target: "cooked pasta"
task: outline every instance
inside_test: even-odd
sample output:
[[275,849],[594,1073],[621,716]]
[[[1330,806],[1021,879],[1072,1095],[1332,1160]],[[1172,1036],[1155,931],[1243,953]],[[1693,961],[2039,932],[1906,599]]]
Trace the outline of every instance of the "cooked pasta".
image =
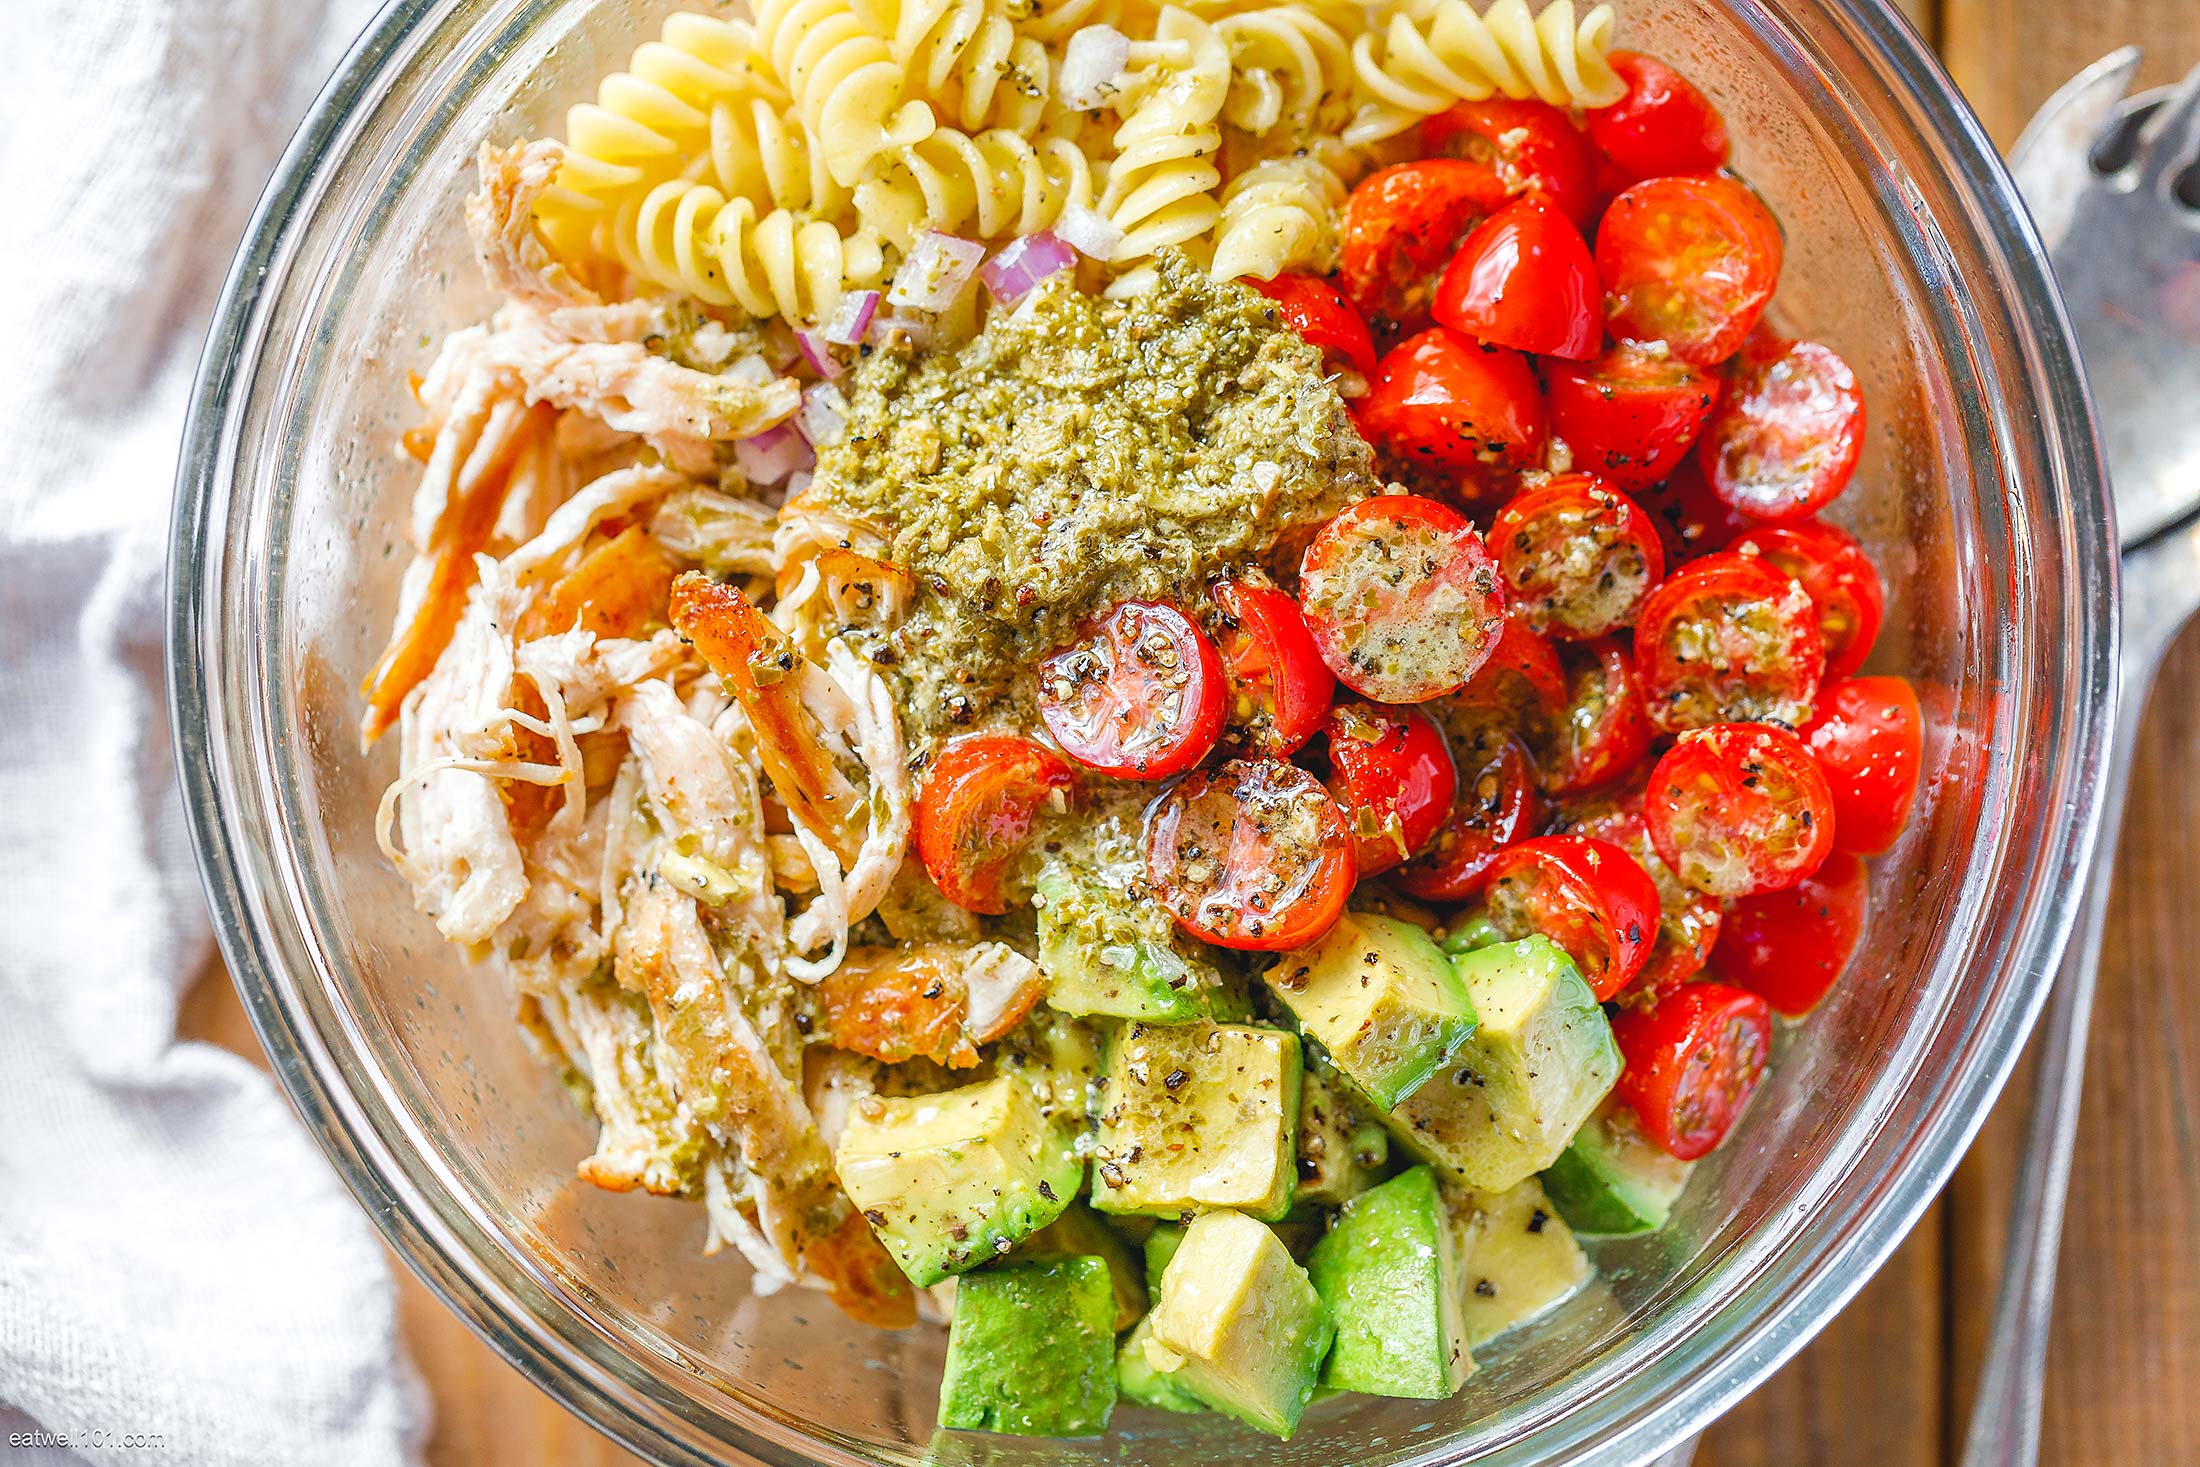
[[756,11],[757,43],[770,60],[774,75],[792,96],[833,177],[844,186],[853,186],[873,157],[919,141],[932,131],[935,117],[925,102],[907,99],[907,75],[886,41],[870,31],[849,0],[759,0]]
[[1624,84],[1606,61],[1615,21],[1609,5],[1597,5],[1576,23],[1572,0],[1550,0],[1537,16],[1523,0],[1496,0],[1484,14],[1466,0],[1422,0],[1390,15],[1382,31],[1360,33],[1352,47],[1358,108],[1342,137],[1349,143],[1363,144],[1389,137],[1458,102],[1500,95],[1518,99],[1536,98],[1554,105],[1592,107],[1610,104],[1624,94]]
[[1310,156],[1263,160],[1230,182],[1224,190],[1211,273],[1222,280],[1248,276],[1269,279],[1291,270],[1326,273],[1334,262],[1337,241],[1335,220],[1348,191],[1338,175]]
[[720,102],[712,110],[706,180],[730,197],[745,198],[762,210],[785,208],[829,215],[846,208],[852,195],[832,175],[794,105],[776,106],[760,97],[742,103]]
[[968,132],[1003,126],[1028,134],[1040,126],[1049,93],[1053,62],[1042,40],[1018,34],[1005,0],[903,0],[891,40],[892,58],[908,72],[911,93],[932,103],[944,119]]
[[1221,17],[1213,23],[1230,50],[1233,70],[1223,116],[1231,125],[1256,136],[1266,136],[1286,124],[1294,136],[1305,137],[1342,118],[1330,115],[1350,108],[1353,71],[1351,49],[1346,37],[1311,9],[1298,5],[1282,5]]
[[683,291],[711,305],[736,306],[757,318],[782,317],[799,324],[828,318],[846,287],[876,285],[885,275],[884,253],[875,232],[864,228],[845,235],[834,223],[781,209],[762,214],[747,198],[730,199],[708,184],[676,179],[659,185],[623,211],[612,233],[622,262],[635,275],[665,289]]
[[1206,236],[1221,216],[1215,192],[1223,180],[1213,160],[1221,145],[1219,118],[1229,87],[1230,65],[1227,46],[1212,25],[1175,6],[1164,11],[1156,27],[1157,40],[1186,44],[1190,59],[1182,65],[1153,64],[1138,81],[1113,139],[1117,151],[1100,208],[1122,234],[1110,264],[1134,265],[1165,248],[1185,245]]
[[1028,139],[1009,129],[997,129],[973,135],[942,127],[930,137],[878,161],[855,193],[859,218],[897,248],[906,250],[917,232],[928,229],[994,239],[1048,228],[1069,205],[1092,207],[1100,168],[1074,139],[1058,135]]

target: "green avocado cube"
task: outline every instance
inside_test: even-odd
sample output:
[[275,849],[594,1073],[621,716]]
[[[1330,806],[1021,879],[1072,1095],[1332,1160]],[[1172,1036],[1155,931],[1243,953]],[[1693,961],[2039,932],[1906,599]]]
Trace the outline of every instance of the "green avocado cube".
[[834,1157],[843,1188],[911,1281],[922,1288],[992,1260],[1058,1217],[1083,1184],[1083,1165],[1074,1133],[1050,1122],[1023,1081],[1012,1073],[949,1092],[903,1098],[869,1097],[854,1107]]
[[1158,1296],[1161,1286],[1161,1279],[1169,1262],[1181,1244],[1185,1229],[1182,1224],[1165,1222],[1156,1225],[1144,1245],[1145,1278],[1150,1296]]
[[1034,890],[1040,967],[1049,982],[1048,1005],[1063,1013],[1165,1024],[1244,1019],[1250,1013],[1237,980],[1227,977],[1194,943],[1184,938],[1164,911],[1151,901],[1139,902],[1097,880],[1056,870],[1040,878]]
[[1334,1324],[1307,1275],[1269,1227],[1239,1212],[1205,1212],[1187,1226],[1183,1240],[1165,1271],[1146,1350],[1150,1363],[1184,1391],[1212,1408],[1280,1438],[1291,1436],[1316,1388],[1321,1366],[1334,1338]]
[[1288,954],[1265,974],[1269,986],[1294,1015],[1304,1032],[1319,1042],[1339,1070],[1380,1110],[1390,1110],[1434,1075],[1474,1032],[1477,1011],[1453,964],[1422,929],[1409,922],[1372,913],[1347,912],[1315,944]]
[[1369,1394],[1439,1400],[1455,1393],[1475,1367],[1464,1312],[1471,1285],[1465,1277],[1462,1233],[1430,1167],[1417,1166],[1363,1193],[1347,1203],[1308,1259],[1308,1273],[1336,1323],[1336,1339],[1323,1376],[1324,1386]]
[[1477,949],[1507,941],[1506,936],[1484,909],[1478,908],[1454,918],[1438,945],[1446,954],[1454,957]]
[[1010,1257],[1010,1262],[1058,1260],[1081,1257],[1098,1257],[1108,1265],[1116,1299],[1116,1332],[1128,1329],[1145,1314],[1150,1304],[1143,1256],[1084,1204],[1073,1201],[1055,1220],[1020,1243]]
[[1147,1354],[1146,1343],[1152,1336],[1151,1316],[1140,1319],[1127,1336],[1117,1353],[1117,1390],[1120,1398],[1151,1408],[1180,1413],[1199,1413],[1208,1410],[1201,1401],[1177,1384],[1171,1376],[1155,1369]]
[[1464,1227],[1465,1325],[1475,1347],[1556,1307],[1586,1283],[1592,1270],[1589,1261],[1533,1177],[1499,1193],[1467,1193],[1457,1201]]
[[1203,1209],[1234,1208],[1264,1218],[1279,1218],[1290,1208],[1296,1165],[1296,1131],[1302,1070],[1298,1039],[1285,1031],[1244,1025],[1132,1025],[1124,1026],[1111,1045],[1094,1157],[1093,1206],[1104,1212],[1175,1216]]
[[1340,1205],[1374,1184],[1389,1161],[1389,1136],[1382,1124],[1363,1111],[1334,1069],[1308,1051],[1299,1107],[1297,1180],[1294,1207]]
[[1116,1398],[1114,1296],[1107,1264],[1097,1257],[996,1266],[964,1275],[958,1282],[941,1388],[939,1420],[943,1427],[1050,1437],[1094,1436],[1105,1431]]
[[1569,956],[1548,938],[1537,936],[1475,949],[1453,960],[1480,1020],[1476,1030],[1432,1081],[1412,1094],[1385,1119],[1405,1147],[1470,1187],[1501,1191],[1549,1167],[1615,1083],[1621,1070],[1620,1054],[1603,1011]]
[[1672,1157],[1642,1133],[1631,1109],[1608,1100],[1541,1177],[1545,1192],[1575,1233],[1593,1236],[1625,1236],[1656,1231],[1665,1225],[1696,1164]]

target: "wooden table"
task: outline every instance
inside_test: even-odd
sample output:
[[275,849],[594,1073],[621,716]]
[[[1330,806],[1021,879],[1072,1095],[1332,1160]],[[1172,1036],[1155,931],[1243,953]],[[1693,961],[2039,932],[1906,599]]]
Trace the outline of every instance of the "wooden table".
[[[2058,1298],[2043,1458],[2052,1467],[2151,1467],[2200,1462],[2200,1029],[2200,986],[2188,982],[2200,944],[2200,632],[2175,649],[2149,710],[2108,932]],[[2021,1073],[1943,1198],[1857,1300],[1806,1350],[1705,1437],[1701,1467],[1928,1467],[1956,1462],[1987,1329],[2029,1084]],[[2147,48],[2140,84],[2167,82],[2200,61],[2200,0],[1906,0],[1902,7],[1938,48],[1998,143],[2005,148],[2052,89],[2081,66],[2127,40]],[[589,1467],[638,1461],[565,1413],[488,1351],[399,1265],[404,1334],[436,1404],[429,1459],[440,1467],[526,1462],[545,1467]],[[213,968],[186,1005],[185,1031],[258,1055],[226,976]]]

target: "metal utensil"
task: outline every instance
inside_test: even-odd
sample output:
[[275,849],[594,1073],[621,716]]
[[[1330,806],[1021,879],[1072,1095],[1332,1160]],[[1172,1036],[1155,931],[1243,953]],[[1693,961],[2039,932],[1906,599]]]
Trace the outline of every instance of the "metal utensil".
[[2031,1467],[2038,1462],[2041,1406],[2055,1278],[2083,1081],[2084,1057],[2112,870],[2137,733],[2149,690],[2170,641],[2200,607],[2200,308],[2200,68],[2179,86],[2123,100],[2140,54],[2128,46],[2081,72],[2041,108],[2012,153],[2012,169],[2045,237],[2090,379],[2107,449],[2122,548],[2124,637],[2119,668],[2118,717],[2097,856],[2078,926],[2051,998],[1988,1356],[1966,1443],[1964,1467]]

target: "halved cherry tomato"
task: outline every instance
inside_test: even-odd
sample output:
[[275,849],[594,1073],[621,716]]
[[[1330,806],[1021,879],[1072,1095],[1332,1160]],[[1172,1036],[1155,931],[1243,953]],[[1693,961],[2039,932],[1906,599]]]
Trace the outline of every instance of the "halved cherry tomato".
[[1762,996],[1779,1014],[1800,1018],[1818,1004],[1841,975],[1859,942],[1869,912],[1869,877],[1864,864],[1852,853],[1835,851],[1817,871],[1792,888],[1740,899],[1728,914],[1724,939],[1712,964],[1718,978]]
[[1273,301],[1284,324],[1326,355],[1333,371],[1347,369],[1364,379],[1372,375],[1377,357],[1368,327],[1338,290],[1326,280],[1303,274],[1287,273],[1268,280],[1245,276],[1244,282]]
[[1676,358],[1621,344],[1586,362],[1547,362],[1549,431],[1569,447],[1575,468],[1593,473],[1630,492],[1663,481],[1683,462],[1720,396],[1721,380]]
[[1505,609],[1497,571],[1480,535],[1462,515],[1432,500],[1410,495],[1382,495],[1358,502],[1332,518],[1309,543],[1301,564],[1301,607],[1322,657],[1343,683],[1364,696],[1387,703],[1419,703],[1461,687],[1484,664],[1503,630]]
[[1628,852],[1649,875],[1658,893],[1660,914],[1658,935],[1648,962],[1616,1001],[1634,1007],[1650,1007],[1702,970],[1721,934],[1722,908],[1718,901],[1681,883],[1656,850],[1643,817],[1641,791],[1637,789],[1568,810],[1562,817],[1562,830],[1609,842]]
[[1800,732],[1821,766],[1831,789],[1838,849],[1875,855],[1890,848],[1907,823],[1918,787],[1923,755],[1923,716],[1914,690],[1906,678],[1877,676],[1828,683],[1821,691],[1816,718]]
[[1695,457],[1691,455],[1675,466],[1669,479],[1663,485],[1635,491],[1639,502],[1658,525],[1669,571],[1689,560],[1724,549],[1752,526],[1717,498],[1705,480]]
[[1254,754],[1283,757],[1297,751],[1320,727],[1334,696],[1334,680],[1296,602],[1277,588],[1243,581],[1223,581],[1212,586],[1213,634],[1225,669],[1229,698],[1226,718],[1236,742]]
[[1406,467],[1479,474],[1531,466],[1541,460],[1548,429],[1543,393],[1526,358],[1509,349],[1479,344],[1439,326],[1408,339],[1380,360],[1368,392],[1358,405],[1358,419],[1367,437]]
[[1159,903],[1193,936],[1228,948],[1282,951],[1302,945],[1325,932],[1343,909],[1357,876],[1345,815],[1314,775],[1278,759],[1230,760],[1217,768],[1197,770],[1166,793],[1148,812],[1145,835],[1148,875]]
[[1722,723],[1768,720],[1794,727],[1806,722],[1826,665],[1814,606],[1802,586],[1755,556],[1729,551],[1690,562],[1662,583],[1647,600],[1635,626],[1637,665],[1651,721],[1668,733]]
[[1815,605],[1828,679],[1850,675],[1865,662],[1878,636],[1884,616],[1885,592],[1876,568],[1855,539],[1834,526],[1813,520],[1796,524],[1751,530],[1732,541],[1733,550],[1758,554],[1780,572],[1800,583]]
[[1655,848],[1685,884],[1715,897],[1732,898],[1791,887],[1819,868],[1834,845],[1835,813],[1828,780],[1803,740],[1785,729],[1763,724],[1721,724],[1684,733],[1653,769],[1644,797],[1644,816]]
[[1696,1160],[1717,1147],[1747,1104],[1768,1067],[1772,1035],[1769,1007],[1760,996],[1721,984],[1688,982],[1652,1010],[1622,1012],[1611,1025],[1625,1064],[1613,1096],[1633,1108],[1645,1135],[1679,1160]]
[[1332,794],[1345,813],[1353,837],[1357,870],[1363,877],[1396,867],[1419,852],[1434,836],[1454,802],[1456,774],[1443,738],[1426,715],[1412,709],[1349,701],[1331,710],[1326,725]]
[[1659,922],[1658,894],[1650,878],[1627,852],[1607,842],[1568,833],[1539,837],[1506,847],[1492,861],[1487,872],[1486,900],[1489,919],[1512,940],[1541,932],[1569,952],[1600,1002],[1625,989],[1649,957]]
[[1839,495],[1852,478],[1862,449],[1865,415],[1863,396],[1852,370],[1835,352],[1815,342],[1784,342],[1761,331],[1740,354],[1723,399],[1709,421],[1699,445],[1699,456],[1708,484],[1723,502],[1753,521],[1783,523],[1809,516]]
[[1422,153],[1465,159],[1492,169],[1510,195],[1541,196],[1580,227],[1593,204],[1589,147],[1565,111],[1541,101],[1497,97],[1462,103],[1426,119],[1421,126]]
[[1536,750],[1546,746],[1569,700],[1566,677],[1558,656],[1548,640],[1531,629],[1520,616],[1509,614],[1495,644],[1482,668],[1449,700],[1463,708],[1486,710]]
[[1065,752],[1087,767],[1127,779],[1159,780],[1183,771],[1202,760],[1220,736],[1228,700],[1224,671],[1215,645],[1183,611],[1167,603],[1123,601],[1086,626],[1080,640],[1047,656],[1040,664],[1038,708],[1043,722]]
[[1496,515],[1488,537],[1506,584],[1513,616],[1525,616],[1537,631],[1570,641],[1596,637],[1629,627],[1648,593],[1664,573],[1664,553],[1654,525],[1632,500],[1588,474],[1565,474],[1514,498]]
[[1490,865],[1500,850],[1533,833],[1538,813],[1535,765],[1519,740],[1492,723],[1484,723],[1471,741],[1453,741],[1452,750],[1457,771],[1455,800],[1429,846],[1395,875],[1395,883],[1408,894],[1426,901],[1455,902],[1467,900],[1482,888]]
[[1653,735],[1633,657],[1626,644],[1616,639],[1605,639],[1568,653],[1569,697],[1544,769],[1545,785],[1554,794],[1578,793],[1610,784],[1635,770],[1647,756]]
[[1715,173],[1726,165],[1730,149],[1726,127],[1720,114],[1704,94],[1673,69],[1651,57],[1628,51],[1613,51],[1608,61],[1629,87],[1620,102],[1585,113],[1586,135],[1625,183],[1666,175]]
[[1675,357],[1708,367],[1734,354],[1755,326],[1774,291],[1782,264],[1783,244],[1777,220],[1751,190],[1731,178],[1709,175],[1655,178],[1631,186],[1613,200],[1599,225],[1595,253],[1605,290],[1608,323],[1615,338],[1636,343],[1664,342]]
[[1068,762],[1036,742],[1011,734],[970,734],[949,742],[934,759],[914,804],[914,846],[924,868],[947,899],[971,911],[997,915],[1007,911],[1006,876],[1030,837],[1042,810],[1066,808],[1076,781]]
[[1440,282],[1433,306],[1435,320],[1481,341],[1539,354],[1579,360],[1595,355],[1603,343],[1602,293],[1595,263],[1578,229],[1555,206],[1532,194],[1516,201],[1476,227],[1453,257]]
[[1337,280],[1344,294],[1378,338],[1393,339],[1425,327],[1437,276],[1459,243],[1476,224],[1508,203],[1509,191],[1494,169],[1480,163],[1440,158],[1388,167],[1372,175],[1351,191],[1340,222]]

